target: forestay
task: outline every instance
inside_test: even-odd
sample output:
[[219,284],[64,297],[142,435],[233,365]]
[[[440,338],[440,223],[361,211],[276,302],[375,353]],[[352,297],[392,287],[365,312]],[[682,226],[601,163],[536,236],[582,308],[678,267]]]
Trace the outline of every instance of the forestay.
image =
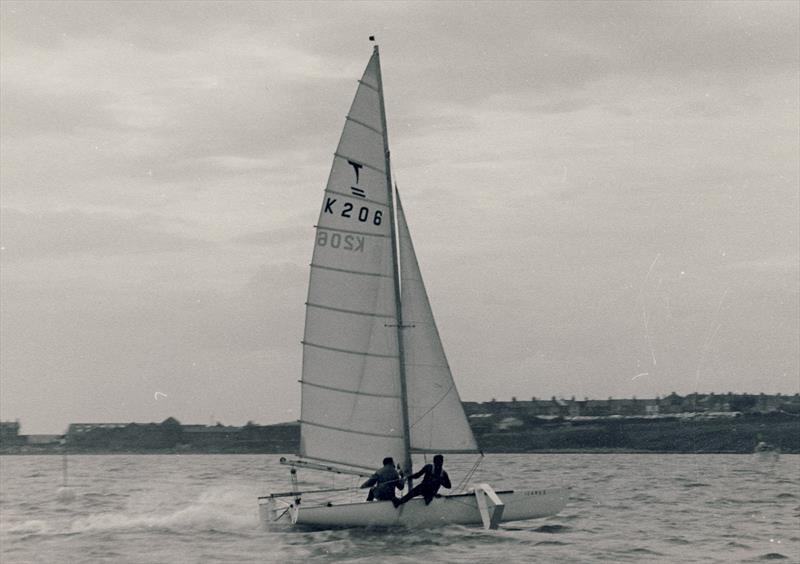
[[404,335],[405,368],[409,411],[409,422],[412,452],[478,452],[478,447],[467,419],[446,358],[421,274],[405,216],[398,193],[397,198],[398,226],[402,289],[401,298]]
[[386,150],[382,124],[378,58],[377,51],[371,58],[357,89],[333,162],[319,217],[311,268],[306,314],[303,355],[300,456],[366,468],[375,468],[384,456],[392,456],[399,461],[405,456],[399,370],[399,361],[390,212],[390,192],[387,187]]

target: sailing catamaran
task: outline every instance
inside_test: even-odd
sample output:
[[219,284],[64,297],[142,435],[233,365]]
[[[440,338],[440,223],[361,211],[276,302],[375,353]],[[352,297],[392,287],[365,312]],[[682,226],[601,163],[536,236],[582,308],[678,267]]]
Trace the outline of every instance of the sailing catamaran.
[[392,526],[426,527],[449,524],[480,524],[493,529],[501,522],[554,515],[566,505],[567,492],[564,488],[495,492],[487,483],[474,486],[469,492],[440,496],[427,505],[418,497],[397,509],[388,501],[345,503],[306,503],[297,485],[298,467],[368,477],[386,455],[401,463],[405,477],[412,474],[412,454],[471,453],[481,456],[463,408],[440,340],[396,186],[393,192],[378,46],[376,46],[357,88],[333,161],[317,225],[308,292],[303,349],[300,460],[280,460],[291,467],[292,491],[259,497],[261,521],[328,527]]

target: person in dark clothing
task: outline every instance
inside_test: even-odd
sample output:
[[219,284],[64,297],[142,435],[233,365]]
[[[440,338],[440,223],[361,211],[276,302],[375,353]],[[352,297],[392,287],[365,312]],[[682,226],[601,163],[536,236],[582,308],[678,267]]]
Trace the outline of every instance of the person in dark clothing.
[[392,501],[397,508],[415,496],[423,496],[427,506],[437,494],[440,487],[451,488],[451,483],[448,474],[443,468],[443,462],[444,458],[440,453],[433,457],[433,465],[429,464],[425,465],[421,470],[411,476],[412,480],[418,478],[424,475],[423,481],[397,501]]
[[367,501],[379,500],[380,501],[396,501],[395,489],[403,489],[403,481],[395,468],[394,461],[390,456],[383,459],[383,467],[378,470],[366,481],[359,487],[364,488],[370,487]]

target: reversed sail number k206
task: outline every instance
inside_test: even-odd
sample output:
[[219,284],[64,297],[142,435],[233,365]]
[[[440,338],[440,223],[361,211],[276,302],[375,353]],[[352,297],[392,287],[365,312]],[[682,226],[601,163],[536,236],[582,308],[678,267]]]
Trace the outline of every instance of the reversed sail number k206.
[[356,252],[363,252],[365,239],[364,236],[349,234],[331,233],[320,230],[317,235],[317,244],[320,246],[329,246],[335,249],[340,249]]

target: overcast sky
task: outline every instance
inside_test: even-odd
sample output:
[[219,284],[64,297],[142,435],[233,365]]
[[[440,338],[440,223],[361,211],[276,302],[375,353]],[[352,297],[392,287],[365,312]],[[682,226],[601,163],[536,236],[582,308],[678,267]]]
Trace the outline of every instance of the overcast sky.
[[800,385],[798,248],[800,4],[795,2],[333,3],[2,2],[1,86],[2,306],[0,405],[3,420],[20,418],[24,433],[62,433],[69,422],[160,421],[171,415],[186,423],[297,420],[304,306],[314,231],[332,155],[375,34],[380,42],[393,166],[437,321],[462,399],[480,401],[537,396],[640,397],[693,392],[797,392]]

